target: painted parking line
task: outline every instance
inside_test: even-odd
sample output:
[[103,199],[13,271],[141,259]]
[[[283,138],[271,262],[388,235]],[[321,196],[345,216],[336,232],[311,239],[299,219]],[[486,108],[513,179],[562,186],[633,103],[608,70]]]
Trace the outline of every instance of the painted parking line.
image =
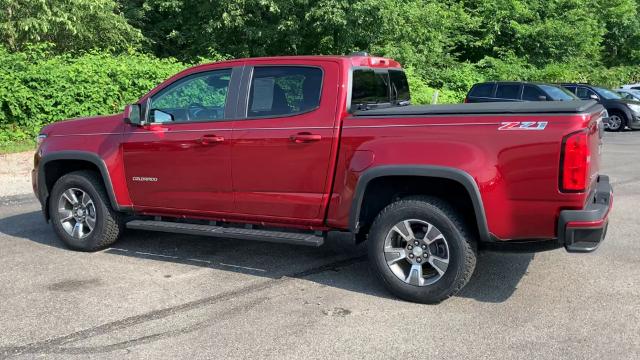
[[262,272],[266,272],[268,270],[263,269],[248,267],[230,264],[223,263],[219,263],[219,265],[224,266],[230,267],[237,268],[254,271]]
[[187,258],[189,259],[184,259],[187,261],[203,263],[211,264],[211,261],[199,259],[191,258]]
[[166,255],[153,253],[142,252],[136,251],[135,253],[140,255],[151,256],[166,258],[176,259],[180,259],[179,257],[175,256]]

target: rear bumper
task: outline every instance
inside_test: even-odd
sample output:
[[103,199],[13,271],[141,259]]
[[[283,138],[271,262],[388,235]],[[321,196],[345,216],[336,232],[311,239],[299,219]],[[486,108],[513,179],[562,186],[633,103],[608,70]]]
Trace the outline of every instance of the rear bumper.
[[613,205],[613,190],[609,182],[609,177],[605,175],[600,175],[598,181],[595,193],[591,200],[585,208],[581,210],[567,210],[561,211],[558,222],[558,241],[570,252],[591,252],[597,249],[600,244],[604,239],[606,235],[608,224],[608,217]]

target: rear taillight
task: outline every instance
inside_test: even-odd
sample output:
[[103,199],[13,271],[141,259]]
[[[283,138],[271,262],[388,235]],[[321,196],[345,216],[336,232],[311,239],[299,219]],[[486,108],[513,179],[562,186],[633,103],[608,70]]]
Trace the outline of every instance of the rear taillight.
[[561,161],[560,190],[564,192],[580,192],[585,191],[588,185],[590,157],[590,151],[588,141],[588,133],[584,131],[580,131],[569,135],[563,139],[563,143]]

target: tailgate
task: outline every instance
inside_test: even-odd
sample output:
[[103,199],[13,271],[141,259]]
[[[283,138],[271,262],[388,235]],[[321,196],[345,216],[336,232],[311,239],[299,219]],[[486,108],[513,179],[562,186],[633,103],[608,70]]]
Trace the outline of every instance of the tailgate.
[[589,178],[590,182],[589,193],[595,190],[601,165],[601,157],[603,144],[604,126],[604,118],[605,110],[596,112],[591,115],[591,121],[589,121],[588,130],[588,135],[590,154]]

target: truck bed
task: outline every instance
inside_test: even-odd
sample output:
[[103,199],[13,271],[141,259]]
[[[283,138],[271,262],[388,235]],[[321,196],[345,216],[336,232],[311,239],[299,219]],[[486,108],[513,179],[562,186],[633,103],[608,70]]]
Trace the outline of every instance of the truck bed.
[[415,105],[383,108],[368,110],[360,110],[353,112],[354,116],[374,117],[383,116],[411,116],[434,115],[453,115],[464,114],[468,115],[477,114],[528,114],[533,113],[538,114],[542,113],[553,114],[580,113],[591,112],[599,104],[593,100],[581,100],[579,101],[558,101],[536,102],[494,102],[465,104],[443,105]]

